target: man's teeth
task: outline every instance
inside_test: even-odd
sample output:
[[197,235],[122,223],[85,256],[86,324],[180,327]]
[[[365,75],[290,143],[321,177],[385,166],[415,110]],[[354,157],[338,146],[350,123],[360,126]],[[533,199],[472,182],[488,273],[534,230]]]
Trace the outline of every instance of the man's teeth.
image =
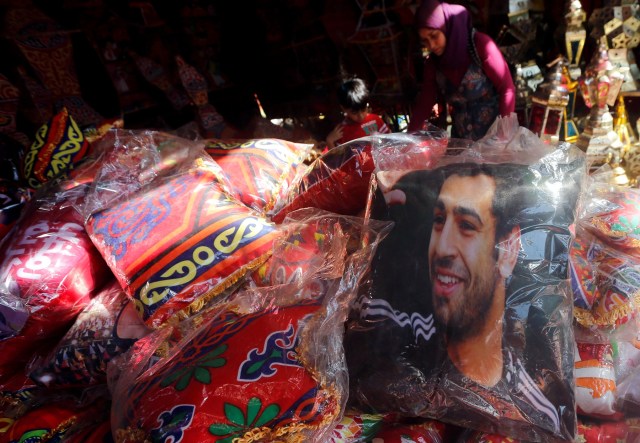
[[440,273],[437,277],[438,281],[444,284],[454,284],[460,282],[460,279],[455,277],[444,275],[440,275]]

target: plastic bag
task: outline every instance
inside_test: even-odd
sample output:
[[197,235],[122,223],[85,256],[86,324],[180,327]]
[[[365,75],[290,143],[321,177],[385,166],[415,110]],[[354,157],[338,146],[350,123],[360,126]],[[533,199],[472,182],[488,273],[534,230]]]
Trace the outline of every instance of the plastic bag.
[[[388,412],[434,419],[486,432],[532,441],[574,438],[576,425],[573,370],[574,356],[570,288],[568,278],[568,255],[580,192],[587,173],[584,153],[566,143],[553,150],[541,143],[531,144],[525,130],[515,129],[516,119],[498,119],[496,134],[517,134],[519,139],[500,138],[480,141],[456,156],[445,156],[432,170],[392,170],[376,172],[377,183],[382,183],[372,200],[371,218],[395,221],[394,229],[381,244],[372,265],[371,285],[362,292],[347,330],[345,347],[350,371],[352,405],[365,411]],[[517,141],[525,137],[526,147]]]
[[[174,138],[169,138],[167,149],[175,147],[176,152],[163,150],[161,156],[155,145],[144,139],[129,139],[128,144],[117,148],[114,157],[102,166],[87,198],[86,230],[125,291],[135,302],[137,310],[148,326],[158,327],[171,319],[178,320],[198,311],[204,304],[231,288],[269,257],[273,240],[278,236],[277,229],[257,213],[229,197],[220,181],[220,167],[201,149],[190,152]],[[144,158],[155,161],[142,170],[134,158]]]
[[445,152],[446,140],[441,133],[422,137],[404,134],[390,134],[381,139],[374,137],[364,137],[343,144],[332,149],[314,161],[293,189],[286,205],[271,218],[279,224],[289,212],[300,208],[313,207],[345,215],[355,215],[364,210],[367,203],[371,175],[377,166],[374,158],[384,163],[386,158],[403,156],[421,160],[423,164],[434,161]]
[[73,325],[61,340],[49,353],[35,358],[28,364],[27,371],[31,379],[44,386],[62,388],[76,387],[83,388],[92,385],[106,383],[106,366],[111,359],[127,351],[136,340],[151,332],[144,325],[135,310],[133,303],[115,280],[95,296],[77,318]]
[[[309,298],[301,286],[295,283],[252,289],[237,293],[228,301],[205,310],[173,327],[165,327],[138,341],[124,359],[117,364],[121,372],[110,379],[114,400],[112,423],[114,434],[119,441],[163,440],[170,436],[176,440],[193,441],[290,441],[326,442],[337,422],[341,419],[347,392],[347,377],[342,344],[343,324],[356,289],[368,267],[371,257],[380,238],[388,229],[388,223],[376,222],[363,224],[359,244],[347,257],[343,275],[317,278],[328,280],[322,297]],[[325,213],[324,216],[339,224],[339,217]]]
[[[0,378],[7,375],[30,359],[32,353],[38,346],[57,341],[89,301],[91,297],[111,276],[109,269],[85,231],[82,216],[75,208],[85,196],[86,187],[77,187],[67,190],[60,190],[46,186],[30,201],[22,216],[0,246],[0,281],[8,291],[8,296],[20,298],[28,311],[29,316],[19,334],[0,342]],[[18,308],[17,315],[23,309]]]
[[231,194],[242,203],[262,214],[269,214],[275,212],[284,204],[294,180],[302,173],[305,167],[303,163],[314,145],[297,143],[276,139],[254,139],[239,141],[210,139],[205,141],[205,150],[220,166],[228,180]]

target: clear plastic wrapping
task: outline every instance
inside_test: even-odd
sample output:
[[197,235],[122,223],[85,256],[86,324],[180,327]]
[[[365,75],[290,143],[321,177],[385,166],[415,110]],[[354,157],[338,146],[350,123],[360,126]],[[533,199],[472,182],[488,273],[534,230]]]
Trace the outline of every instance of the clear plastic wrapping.
[[455,155],[446,155],[432,169],[390,169],[376,172],[378,188],[372,200],[371,218],[395,221],[394,229],[381,244],[372,264],[371,284],[362,291],[347,330],[345,346],[350,369],[352,406],[371,412],[397,412],[406,416],[431,418],[482,431],[530,441],[574,438],[576,427],[574,388],[574,344],[572,326],[572,301],[568,276],[568,255],[579,197],[587,172],[584,153],[565,143],[552,149],[518,126],[516,118],[499,119],[486,138]]
[[[140,442],[146,439],[162,440],[170,435],[177,440],[192,441],[237,441],[241,442],[282,441],[326,442],[342,417],[347,389],[347,377],[342,344],[343,324],[357,287],[366,271],[375,248],[388,229],[389,223],[375,222],[366,223],[361,219],[353,248],[348,249],[347,256],[327,257],[345,270],[338,276],[310,270],[302,279],[302,286],[296,282],[239,291],[226,302],[209,308],[173,327],[165,327],[138,341],[124,359],[117,362],[118,371],[110,377],[115,406],[112,410],[112,424],[116,438],[123,442]],[[357,219],[347,220],[333,214],[314,212],[296,219],[293,223],[302,224],[307,220],[311,226],[323,219],[321,225],[338,224],[346,226],[353,225]],[[323,293],[310,297],[304,287],[315,279],[323,280]]]
[[175,321],[197,312],[203,305],[231,288],[269,257],[273,240],[278,236],[277,229],[257,213],[229,196],[224,176],[219,166],[205,153],[200,144],[165,134],[142,132],[117,135],[114,147],[106,156],[88,193],[85,206],[86,230],[124,290],[135,302],[137,310],[148,326],[158,327],[170,320]]

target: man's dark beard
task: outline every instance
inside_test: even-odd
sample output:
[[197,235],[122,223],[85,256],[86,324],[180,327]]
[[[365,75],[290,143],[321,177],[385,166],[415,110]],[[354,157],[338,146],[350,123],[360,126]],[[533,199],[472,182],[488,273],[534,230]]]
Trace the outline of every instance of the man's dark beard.
[[[467,338],[477,335],[484,325],[484,321],[493,301],[495,287],[500,276],[497,270],[484,278],[480,279],[476,279],[474,285],[465,289],[465,295],[476,295],[468,299],[477,301],[471,306],[465,305],[456,312],[450,312],[448,323],[444,324],[443,320],[438,314],[438,309],[434,305],[434,317],[436,321],[443,329],[450,340],[457,341],[461,341]],[[446,259],[438,259],[434,265],[434,270],[436,265],[448,269],[452,268],[450,260]],[[487,294],[488,297],[478,297],[477,294]],[[436,275],[433,271],[431,275]],[[435,299],[434,303],[439,303]]]

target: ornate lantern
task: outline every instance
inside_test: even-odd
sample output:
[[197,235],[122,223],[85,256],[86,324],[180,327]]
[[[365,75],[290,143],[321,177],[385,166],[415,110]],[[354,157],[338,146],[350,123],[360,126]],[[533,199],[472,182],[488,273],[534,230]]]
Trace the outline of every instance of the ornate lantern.
[[531,113],[529,123],[529,129],[540,137],[542,141],[555,143],[559,140],[560,132],[566,113],[566,107],[569,102],[569,97],[568,90],[566,86],[566,79],[563,83],[562,64],[559,59],[553,62],[552,70],[550,68],[545,77],[545,81],[538,86],[531,99],[532,100]]
[[516,73],[514,81],[516,90],[515,109],[519,122],[521,126],[527,126],[530,118],[529,111],[531,104],[531,95],[533,91],[528,85],[526,80],[523,75],[522,65],[518,64],[516,66]]
[[610,63],[606,46],[602,43],[594,54],[590,63],[585,70],[584,76],[580,78],[580,89],[586,105],[591,108],[590,114],[585,128],[577,140],[577,146],[587,153],[588,158],[595,163],[603,163],[609,161],[619,163],[621,156],[622,143],[613,128],[613,119],[608,107],[614,105],[623,81],[623,75]]
[[636,80],[640,78],[640,72],[636,63],[633,51],[631,49],[637,47],[640,43],[640,7],[636,1],[632,3],[595,9],[589,19],[589,23],[592,27],[591,36],[605,44],[608,49],[609,59],[613,66],[620,69],[624,76],[624,81],[621,88],[622,91],[636,91],[639,86]]
[[586,15],[579,0],[570,0],[568,4],[568,10],[565,16],[566,25],[565,40],[568,63],[569,63],[569,71],[573,79],[577,79],[581,74],[579,65],[586,38],[586,31],[583,24],[586,20]]

